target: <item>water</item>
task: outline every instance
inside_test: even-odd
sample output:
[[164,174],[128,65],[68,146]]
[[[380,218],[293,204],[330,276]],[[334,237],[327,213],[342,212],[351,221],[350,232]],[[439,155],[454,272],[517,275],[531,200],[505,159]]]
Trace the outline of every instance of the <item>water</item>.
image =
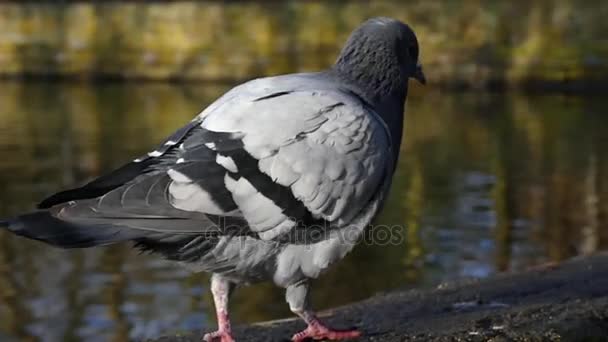
[[[377,223],[401,235],[396,244],[363,244],[314,284],[314,306],[325,309],[396,288],[429,287],[448,280],[466,277],[487,277],[502,271],[516,271],[605,248],[608,244],[608,120],[604,112],[608,105],[604,98],[554,95],[526,96],[513,94],[447,93],[415,88],[408,102],[405,138],[390,197]],[[0,340],[47,341],[123,341],[209,327],[215,325],[206,275],[193,275],[154,256],[140,255],[125,245],[94,249],[65,251],[0,232]],[[106,84],[92,87],[80,84],[0,83],[0,217],[31,209],[37,201],[54,191],[81,183],[145,152],[228,89],[230,85]],[[266,283],[237,290],[231,309],[237,322],[249,322],[290,316],[282,291]]]

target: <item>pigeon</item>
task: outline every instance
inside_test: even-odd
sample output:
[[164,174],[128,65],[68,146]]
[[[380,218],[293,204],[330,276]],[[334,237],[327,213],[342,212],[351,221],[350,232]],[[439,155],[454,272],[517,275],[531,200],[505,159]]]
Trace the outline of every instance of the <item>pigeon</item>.
[[419,59],[418,39],[409,26],[395,19],[380,17],[367,20],[352,32],[334,65],[325,71],[272,76],[248,81],[231,89],[150,152],[78,188],[59,192],[43,200],[34,211],[0,222],[2,227],[15,234],[63,248],[81,248],[129,242],[136,248],[156,254],[196,272],[211,272],[211,289],[217,314],[218,330],[204,335],[204,341],[233,341],[228,309],[229,296],[238,285],[269,280],[286,291],[286,301],[293,312],[307,323],[306,329],[293,335],[292,340],[321,339],[341,340],[361,336],[359,330],[333,330],[317,317],[310,304],[311,282],[350,251],[381,208],[389,189],[397,160],[402,136],[405,102],[410,78],[426,83]]

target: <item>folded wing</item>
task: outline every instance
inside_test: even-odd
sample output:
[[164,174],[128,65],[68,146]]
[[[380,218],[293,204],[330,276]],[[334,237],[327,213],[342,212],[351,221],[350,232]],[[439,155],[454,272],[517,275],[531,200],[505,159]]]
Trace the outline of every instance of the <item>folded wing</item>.
[[388,182],[387,170],[392,170],[391,149],[387,130],[373,112],[355,97],[336,90],[315,91],[303,89],[270,90],[251,82],[246,91],[232,91],[212,105],[197,118],[171,136],[154,151],[80,188],[61,192],[50,197],[40,204],[41,211],[23,216],[13,224],[13,229],[24,235],[66,247],[80,247],[126,240],[143,241],[149,245],[164,241],[191,244],[193,240],[229,235],[246,235],[265,240],[282,239],[299,229],[337,229],[348,224],[356,214],[365,208],[374,194]]

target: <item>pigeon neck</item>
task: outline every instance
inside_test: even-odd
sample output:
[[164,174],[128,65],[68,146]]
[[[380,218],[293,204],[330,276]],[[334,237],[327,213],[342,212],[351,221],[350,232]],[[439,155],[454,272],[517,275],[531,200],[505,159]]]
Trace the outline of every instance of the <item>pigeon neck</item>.
[[333,68],[341,78],[345,79],[355,92],[375,107],[387,107],[402,111],[407,91],[407,79],[406,74],[399,62],[398,58],[387,43],[381,40],[360,37],[354,41],[348,43],[339,56]]
[[390,132],[394,152],[396,160],[401,142],[404,116],[404,107],[408,89],[406,73],[400,65],[395,54],[387,53],[389,46],[383,46],[383,42],[377,40],[361,44],[349,44],[344,48],[332,70],[340,79],[344,80],[350,90],[368,103],[385,122]]

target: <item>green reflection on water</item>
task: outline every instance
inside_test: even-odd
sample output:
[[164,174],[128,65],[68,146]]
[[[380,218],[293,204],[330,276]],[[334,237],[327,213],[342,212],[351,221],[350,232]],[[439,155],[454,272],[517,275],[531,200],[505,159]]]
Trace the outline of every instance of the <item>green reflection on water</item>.
[[[502,270],[519,270],[541,263],[605,248],[608,240],[608,118],[603,114],[607,102],[601,98],[554,96],[528,97],[510,94],[416,92],[409,101],[404,144],[389,200],[369,235],[377,238],[388,232],[399,234],[393,244],[362,244],[316,283],[313,300],[318,308],[328,308],[395,288],[422,287],[463,276],[487,276]],[[53,340],[77,341],[87,337],[118,341],[201,328],[214,322],[205,275],[192,275],[153,256],[139,255],[125,246],[73,251],[62,251],[0,232],[0,338],[4,336],[26,341]],[[116,84],[89,86],[77,84],[1,83],[0,94],[0,217],[31,209],[40,198],[59,189],[82,182],[120,165],[145,151],[187,121],[229,87],[212,85]],[[232,306],[237,321],[246,322],[289,316],[282,290],[266,283],[238,290]]]
[[59,75],[80,78],[108,77],[121,78],[220,80],[246,78],[255,75],[269,75],[324,68],[334,61],[337,53],[350,32],[363,21],[373,16],[391,16],[407,22],[415,29],[421,43],[421,57],[430,83],[454,86],[497,87],[504,83],[546,85],[577,88],[578,79],[605,85],[608,74],[608,45],[605,38],[608,26],[605,19],[608,8],[606,1],[594,0],[529,1],[467,0],[404,1],[400,0],[352,1],[163,1],[49,2],[4,1],[0,3],[0,75]]

